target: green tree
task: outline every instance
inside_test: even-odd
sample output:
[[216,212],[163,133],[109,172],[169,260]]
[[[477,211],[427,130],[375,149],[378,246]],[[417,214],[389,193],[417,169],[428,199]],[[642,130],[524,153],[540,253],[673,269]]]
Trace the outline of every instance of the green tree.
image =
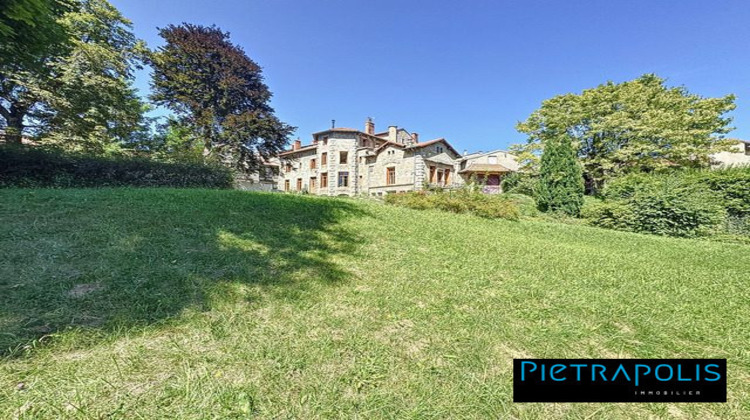
[[528,140],[521,150],[535,155],[550,140],[564,133],[576,140],[578,156],[582,162],[586,184],[590,191],[597,191],[607,179],[627,173],[638,172],[654,172],[676,167],[700,168],[710,166],[710,154],[730,148],[732,143],[723,137],[730,131],[731,118],[726,117],[726,113],[734,109],[734,95],[718,98],[706,98],[690,93],[683,87],[667,87],[664,80],[650,73],[633,80],[618,84],[609,82],[579,94],[560,95],[543,102],[541,108],[533,112],[527,120],[516,125],[519,131],[528,135]]
[[251,170],[258,168],[261,160],[277,154],[285,147],[294,128],[280,121],[269,104],[271,93],[263,81],[261,68],[247,56],[243,50],[229,41],[229,35],[218,28],[187,24],[177,26],[171,25],[159,31],[166,42],[152,57],[153,74],[151,99],[157,104],[164,106],[173,111],[182,125],[191,129],[195,138],[203,139],[203,154],[205,158],[232,164],[242,169]]
[[195,136],[192,130],[188,127],[182,124],[174,116],[169,116],[165,123],[158,124],[156,132],[140,145],[143,148],[148,150],[153,159],[171,162],[203,162],[203,141]]
[[524,172],[537,173],[539,169],[540,155],[543,148],[541,142],[529,142],[531,143],[517,144],[513,144],[509,147],[509,151],[515,156],[517,161],[519,164],[519,169]]
[[69,8],[67,2],[48,0],[0,0],[0,127],[6,130],[6,140],[11,143],[21,143],[25,117],[38,101],[38,81],[49,79],[51,71],[47,64],[52,60],[68,52],[68,34],[58,20]]
[[584,188],[582,172],[573,147],[573,140],[564,135],[554,139],[547,140],[541,159],[538,185],[536,189],[536,197],[539,210],[547,212],[559,212],[574,216],[578,216],[583,203]]
[[55,78],[46,84],[45,109],[35,115],[40,124],[40,134],[49,141],[69,149],[98,153],[117,151],[122,146],[144,130],[144,114],[147,108],[133,86],[135,69],[140,69],[147,50],[143,41],[137,39],[132,31],[132,23],[106,0],[82,0],[78,9],[64,15],[61,22],[71,35],[72,52],[53,64]]
[[60,48],[64,46],[67,36],[64,29],[57,20],[68,8],[67,1],[49,0],[0,0],[0,68],[4,74],[11,70],[20,71],[35,66],[37,71],[43,65],[44,58],[55,55]]
[[134,70],[140,66],[146,50],[144,44],[133,36],[131,23],[105,0],[74,0],[55,21],[66,33],[65,49],[59,54],[50,53],[37,59],[43,63],[43,71],[30,65],[25,68],[9,68],[0,82],[1,102],[7,112],[3,112],[6,124],[19,136],[11,141],[20,142],[20,134],[25,131],[67,148],[100,153],[118,149],[120,144],[129,140],[135,134],[143,131],[145,104],[141,101],[132,85],[134,78]]

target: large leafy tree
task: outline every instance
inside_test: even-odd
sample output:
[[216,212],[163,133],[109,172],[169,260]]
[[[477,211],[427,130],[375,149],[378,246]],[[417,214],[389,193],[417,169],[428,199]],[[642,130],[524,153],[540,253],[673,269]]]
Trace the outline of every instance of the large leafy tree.
[[177,26],[173,25],[160,29],[160,34],[166,42],[153,56],[152,100],[174,112],[182,126],[190,128],[194,139],[202,139],[204,157],[231,164],[243,169],[252,170],[257,168],[261,160],[275,155],[283,149],[294,129],[277,118],[270,104],[271,93],[263,81],[261,68],[245,54],[243,50],[230,42],[229,35],[217,28],[190,24],[184,24]]
[[11,70],[20,71],[33,67],[42,67],[45,58],[56,55],[64,45],[67,37],[63,27],[57,20],[68,8],[68,2],[64,0],[0,0],[0,68],[5,74]]
[[0,127],[5,130],[6,140],[11,143],[21,143],[26,114],[37,104],[39,81],[50,79],[51,73],[48,63],[69,51],[68,35],[59,19],[65,12],[70,10],[67,2],[52,0],[0,0]]
[[555,139],[549,139],[546,144],[541,159],[538,184],[536,190],[536,198],[540,210],[544,211],[565,213],[577,217],[583,204],[584,186],[582,172],[573,147],[573,140],[566,136],[561,136]]
[[518,149],[531,152],[545,147],[548,141],[566,135],[576,140],[578,156],[581,160],[588,189],[595,191],[608,179],[625,173],[658,171],[676,167],[700,168],[710,166],[710,154],[731,148],[731,142],[723,138],[730,130],[731,119],[725,114],[735,108],[733,95],[717,98],[706,98],[690,93],[683,87],[668,87],[662,79],[650,73],[634,80],[618,84],[609,82],[579,94],[560,95],[545,101],[527,120],[516,125],[519,131],[528,135],[527,143]]
[[97,153],[117,150],[144,130],[144,114],[146,107],[133,87],[134,71],[141,66],[147,50],[144,43],[134,36],[131,22],[106,0],[83,0],[75,11],[65,14],[60,21],[71,35],[72,52],[52,64],[56,78],[45,84],[44,109],[34,116],[41,122],[40,134],[52,142],[68,148]]
[[143,117],[144,105],[133,88],[134,70],[139,67],[146,49],[143,43],[134,37],[130,21],[123,17],[120,12],[105,0],[68,0],[54,20],[65,35],[64,48],[42,50],[36,60],[23,67],[4,66],[0,86],[0,105],[6,112],[1,111],[10,132],[16,134],[9,141],[20,142],[20,133],[30,133],[67,148],[99,153],[118,148],[120,143],[128,141],[134,134],[143,131]]

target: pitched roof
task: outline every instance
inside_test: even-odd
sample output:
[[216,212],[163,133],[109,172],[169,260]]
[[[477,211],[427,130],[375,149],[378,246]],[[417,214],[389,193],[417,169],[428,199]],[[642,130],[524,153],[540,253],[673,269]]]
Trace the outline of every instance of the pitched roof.
[[515,158],[516,157],[515,155],[504,150],[498,149],[486,152],[482,152],[482,151],[472,153],[465,155],[462,157],[464,160],[469,159],[471,159],[482,156],[502,153],[511,156]]
[[446,139],[442,138],[439,138],[435,139],[424,142],[417,143],[411,146],[412,147],[420,148],[428,146],[439,142],[443,142],[455,155],[460,156],[461,156],[447,141]]
[[498,164],[487,164],[473,163],[468,167],[459,171],[459,173],[467,173],[471,172],[486,173],[509,172],[513,171],[502,165]]
[[317,148],[317,144],[310,144],[312,145],[303,146],[298,149],[294,150],[294,149],[284,151],[279,153],[279,156],[301,152],[311,150]]
[[340,127],[336,127],[338,128],[333,128],[313,133],[311,134],[314,136],[320,134],[322,134],[328,132],[360,132],[360,130],[352,128]]
[[376,154],[387,147],[388,146],[390,146],[402,148],[406,147],[402,144],[389,141],[385,141],[384,143],[376,148],[375,151]]

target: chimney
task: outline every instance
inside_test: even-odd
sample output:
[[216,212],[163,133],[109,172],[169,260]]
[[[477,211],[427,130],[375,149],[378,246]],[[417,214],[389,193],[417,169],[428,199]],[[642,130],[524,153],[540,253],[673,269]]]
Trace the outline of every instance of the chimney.
[[374,135],[375,133],[375,126],[373,121],[371,117],[368,117],[365,124],[365,133],[370,135]]
[[296,150],[300,149],[301,145],[301,141],[300,139],[296,139],[293,144],[293,149],[291,150]]
[[414,132],[413,134],[412,132],[412,139],[415,144],[419,142],[419,137],[418,133]]
[[397,142],[397,126],[389,126],[388,131],[388,140],[392,142]]

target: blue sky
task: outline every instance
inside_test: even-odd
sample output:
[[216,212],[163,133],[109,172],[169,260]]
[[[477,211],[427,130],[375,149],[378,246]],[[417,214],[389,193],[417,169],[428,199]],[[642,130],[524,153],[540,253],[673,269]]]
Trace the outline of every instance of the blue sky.
[[[378,131],[394,124],[419,133],[421,141],[444,136],[459,150],[489,150],[525,140],[514,128],[548,97],[593,87],[608,80],[619,82],[652,72],[666,78],[671,85],[685,85],[691,92],[706,96],[737,95],[733,137],[750,139],[750,5],[747,1],[645,0],[616,1],[414,1],[166,0],[110,0],[134,23],[135,33],[153,48],[162,44],[155,28],[185,22],[219,26],[263,68],[266,80],[274,95],[273,104],[280,119],[299,128],[296,134],[307,144],[311,133],[328,128],[334,118],[338,127],[363,128],[366,117],[373,117]],[[149,77],[146,71],[139,73],[137,87],[147,94]]]

